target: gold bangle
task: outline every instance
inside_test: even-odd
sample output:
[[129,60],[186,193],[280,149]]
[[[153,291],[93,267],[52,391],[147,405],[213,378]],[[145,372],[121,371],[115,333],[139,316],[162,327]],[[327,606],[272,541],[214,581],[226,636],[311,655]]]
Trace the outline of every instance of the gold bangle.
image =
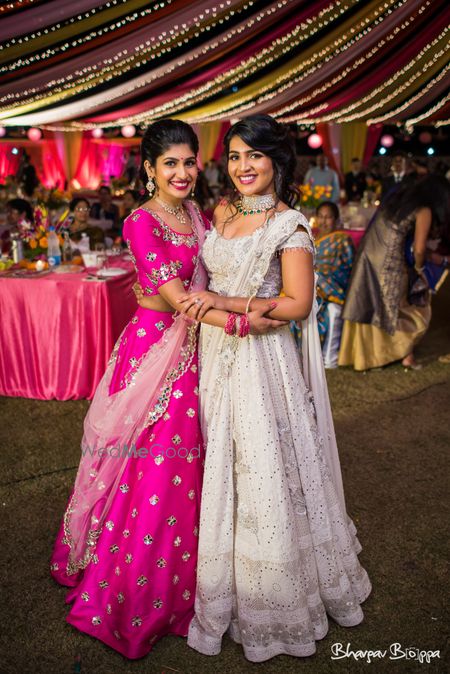
[[248,314],[249,312],[251,302],[256,296],[257,295],[253,295],[249,297],[246,307],[245,314]]

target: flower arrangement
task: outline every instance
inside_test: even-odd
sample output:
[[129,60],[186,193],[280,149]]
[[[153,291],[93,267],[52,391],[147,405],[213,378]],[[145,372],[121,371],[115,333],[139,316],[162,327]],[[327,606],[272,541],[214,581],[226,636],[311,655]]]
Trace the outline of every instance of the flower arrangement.
[[24,244],[24,256],[33,259],[46,259],[47,255],[48,242],[47,237],[51,227],[55,228],[61,246],[63,242],[63,238],[59,232],[64,228],[68,226],[69,209],[67,207],[64,211],[53,223],[48,209],[45,205],[38,205],[34,210],[34,224],[24,219],[18,223],[18,231],[19,237]]
[[300,200],[300,205],[306,208],[316,208],[323,201],[330,199],[332,194],[332,186],[330,185],[323,186],[319,185],[310,186],[309,182],[300,186],[300,191],[301,195]]

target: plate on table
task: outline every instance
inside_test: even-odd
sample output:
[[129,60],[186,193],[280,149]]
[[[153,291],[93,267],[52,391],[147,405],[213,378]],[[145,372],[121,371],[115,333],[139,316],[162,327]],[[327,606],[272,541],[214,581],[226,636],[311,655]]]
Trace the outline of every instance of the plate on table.
[[119,267],[107,267],[97,271],[97,276],[103,278],[110,278],[127,274],[129,270],[124,269]]

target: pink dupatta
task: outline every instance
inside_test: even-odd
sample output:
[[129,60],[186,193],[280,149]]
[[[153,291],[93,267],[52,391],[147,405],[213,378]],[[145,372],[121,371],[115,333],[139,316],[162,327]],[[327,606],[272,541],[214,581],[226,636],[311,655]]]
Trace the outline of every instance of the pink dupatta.
[[[84,423],[84,434],[81,445],[82,455],[72,495],[64,516],[64,536],[70,549],[66,571],[68,575],[75,574],[86,567],[93,554],[112,500],[119,486],[120,480],[128,461],[140,448],[136,447],[136,442],[145,428],[151,425],[156,417],[162,398],[170,394],[173,383],[182,376],[191,362],[196,346],[197,325],[181,314],[176,316],[172,326],[165,331],[159,341],[151,346],[143,358],[128,387],[110,395],[109,387],[115,365],[114,351],[103,377],[99,384]],[[205,227],[199,212],[194,205],[187,203],[193,226],[198,238],[199,250],[201,250],[205,235]],[[207,275],[199,256],[190,285],[192,291],[206,289]]]

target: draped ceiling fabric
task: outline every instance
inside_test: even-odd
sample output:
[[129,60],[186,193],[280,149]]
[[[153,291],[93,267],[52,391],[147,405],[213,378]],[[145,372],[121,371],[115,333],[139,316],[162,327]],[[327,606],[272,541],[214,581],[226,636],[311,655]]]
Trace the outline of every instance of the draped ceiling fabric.
[[[171,116],[193,123],[200,139],[200,163],[219,157],[224,133],[234,120],[256,112],[268,113],[282,122],[304,124],[319,131],[328,160],[342,178],[354,155],[368,160],[377,145],[384,123],[444,125],[450,123],[450,66],[449,62],[450,6],[447,0],[159,0],[103,0],[11,0],[0,5],[0,125],[10,127],[36,126],[44,130],[41,142],[25,144],[45,186],[97,187],[99,183],[121,175],[126,161],[126,146],[139,143],[139,138],[94,140],[89,130],[98,127],[108,130],[130,123],[142,128],[155,119]],[[0,177],[16,171],[18,161],[14,142],[8,138],[0,142]]]
[[[342,127],[342,139],[357,130],[356,148],[363,152],[366,134],[362,126],[387,122],[415,123],[442,120],[449,114],[449,40],[450,6],[447,0],[277,0],[273,2],[254,0],[158,0],[106,0],[102,3],[86,0],[12,0],[0,6],[0,124],[7,126],[37,126],[51,130],[65,131],[145,123],[169,115],[195,123],[230,121],[254,112],[266,112],[285,122],[354,126]],[[219,131],[213,125],[207,133],[210,154]],[[336,138],[336,129],[330,125],[327,141],[332,148]],[[71,175],[76,175],[77,167],[71,166]]]

